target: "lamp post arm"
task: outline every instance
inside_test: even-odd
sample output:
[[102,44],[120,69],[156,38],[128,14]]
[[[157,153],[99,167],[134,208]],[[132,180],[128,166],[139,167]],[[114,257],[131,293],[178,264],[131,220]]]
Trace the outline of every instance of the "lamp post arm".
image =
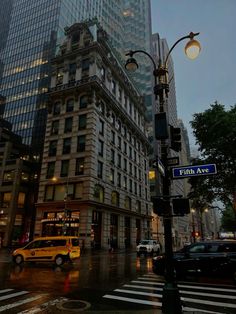
[[143,53],[148,56],[151,60],[153,64],[154,70],[154,72],[157,68],[157,67],[154,60],[150,54],[143,50],[136,50],[134,51],[130,50],[129,52],[124,55],[132,57],[134,54],[139,53]]
[[171,53],[178,43],[185,39],[193,39],[194,37],[199,35],[200,34],[199,32],[197,33],[190,32],[190,34],[185,36],[184,36],[175,42],[171,48],[170,49],[166,57],[164,64],[165,68],[167,67],[167,63],[170,55]]

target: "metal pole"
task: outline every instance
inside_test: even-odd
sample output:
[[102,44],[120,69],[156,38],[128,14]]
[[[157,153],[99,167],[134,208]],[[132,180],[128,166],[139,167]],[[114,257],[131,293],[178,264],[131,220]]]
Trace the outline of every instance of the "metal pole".
[[[165,198],[167,206],[166,205],[165,213],[163,219],[164,226],[165,244],[166,271],[165,276],[166,281],[163,288],[162,307],[162,313],[167,314],[182,314],[182,308],[180,296],[177,285],[175,280],[173,260],[173,254],[172,231],[172,213],[170,201],[170,185],[171,185],[167,161],[169,147],[163,139],[161,143],[162,162],[164,166],[165,170],[165,174],[163,178],[163,195],[168,197]],[[165,111],[164,104],[164,90],[160,91],[160,89],[158,94],[159,98],[160,113]],[[161,70],[159,73],[157,70],[157,74],[162,72],[162,68],[160,65]],[[159,82],[161,81],[161,73],[159,78]],[[166,81],[167,77],[163,80]]]

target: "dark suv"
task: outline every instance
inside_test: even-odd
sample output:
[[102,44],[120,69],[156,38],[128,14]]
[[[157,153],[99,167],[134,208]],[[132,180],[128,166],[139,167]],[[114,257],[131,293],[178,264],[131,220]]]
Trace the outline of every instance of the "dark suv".
[[[228,241],[213,241],[199,242],[186,246],[179,251],[174,252],[174,267],[177,278],[182,278],[189,274],[196,275],[204,275],[209,276],[211,275],[219,277],[221,276],[228,277],[232,278],[236,283],[236,241]],[[153,257],[153,270],[156,274],[161,275],[165,275],[165,254],[159,256]]]

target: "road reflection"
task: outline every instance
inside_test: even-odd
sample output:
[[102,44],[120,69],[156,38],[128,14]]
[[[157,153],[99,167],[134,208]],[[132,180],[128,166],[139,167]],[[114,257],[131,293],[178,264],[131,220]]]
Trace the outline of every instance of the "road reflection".
[[53,267],[52,264],[34,264],[26,263],[23,265],[8,264],[5,281],[5,285],[19,289],[28,289],[32,291],[39,291],[50,293],[55,293],[58,295],[71,293],[80,289],[90,288],[103,290],[117,288],[121,283],[128,282],[140,275],[152,271],[152,259],[143,257],[137,258],[135,253],[125,254],[106,254],[90,254],[81,256],[80,260],[75,261],[71,264],[66,264],[61,267]]

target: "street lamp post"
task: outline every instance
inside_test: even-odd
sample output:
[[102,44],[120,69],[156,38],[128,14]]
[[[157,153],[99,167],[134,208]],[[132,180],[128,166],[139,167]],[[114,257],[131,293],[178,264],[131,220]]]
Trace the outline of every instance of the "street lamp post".
[[[175,278],[173,260],[172,228],[172,211],[170,201],[170,189],[171,183],[169,174],[167,170],[168,166],[167,160],[168,162],[169,145],[166,141],[167,137],[161,141],[161,160],[166,170],[163,179],[163,198],[165,201],[165,210],[163,216],[165,240],[166,272],[165,279],[167,279],[163,288],[162,307],[162,312],[166,314],[177,314],[182,313],[182,307],[179,293]],[[168,95],[169,90],[168,73],[167,65],[168,59],[172,51],[178,43],[185,39],[190,39],[185,48],[185,53],[189,58],[194,59],[199,53],[201,48],[199,43],[193,38],[200,33],[191,33],[188,35],[183,37],[176,41],[169,51],[163,64],[159,58],[158,67],[150,54],[142,50],[129,51],[126,55],[129,56],[125,66],[127,70],[135,71],[138,67],[138,63],[132,56],[137,53],[142,53],[149,57],[153,64],[154,69],[153,71],[155,87],[154,88],[154,94],[159,100],[159,113],[165,113],[165,99]]]
[[[66,220],[68,217],[68,211],[67,204],[68,200],[69,186],[69,177],[67,177],[66,180],[65,190],[64,199],[64,216],[62,221],[63,221],[62,229],[63,233],[63,235],[67,235],[67,227],[66,222],[67,224]],[[53,182],[57,182],[58,180],[58,178],[57,177],[53,177],[52,180]]]

